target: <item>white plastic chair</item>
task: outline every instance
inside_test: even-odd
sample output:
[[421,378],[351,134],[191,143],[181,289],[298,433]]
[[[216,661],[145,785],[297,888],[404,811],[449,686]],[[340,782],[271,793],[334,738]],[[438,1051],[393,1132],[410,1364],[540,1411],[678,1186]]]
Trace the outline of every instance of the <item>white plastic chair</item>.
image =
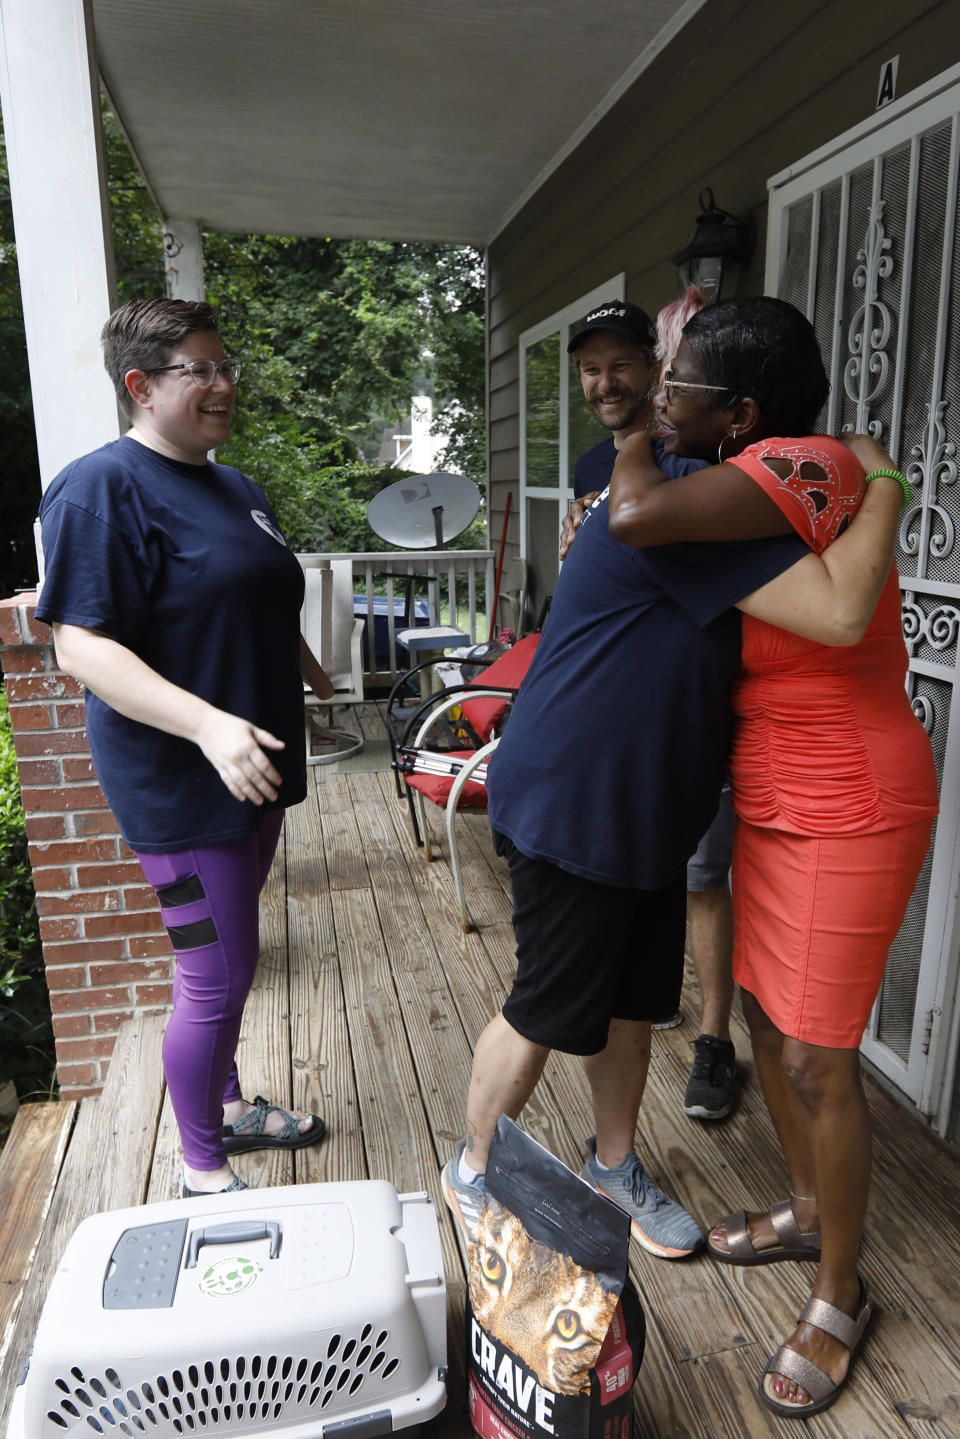
[[498,601],[498,619],[500,627],[512,629],[517,637],[521,638],[527,633],[526,618],[528,587],[528,564],[521,556],[514,556],[507,564],[504,570]]
[[304,565],[305,595],[301,618],[301,629],[307,643],[334,685],[335,693],[330,701],[321,701],[308,690],[305,694],[305,715],[307,763],[312,765],[336,762],[359,751],[364,745],[363,736],[320,721],[318,711],[322,706],[363,703],[362,620],[353,615],[352,561],[336,560]]

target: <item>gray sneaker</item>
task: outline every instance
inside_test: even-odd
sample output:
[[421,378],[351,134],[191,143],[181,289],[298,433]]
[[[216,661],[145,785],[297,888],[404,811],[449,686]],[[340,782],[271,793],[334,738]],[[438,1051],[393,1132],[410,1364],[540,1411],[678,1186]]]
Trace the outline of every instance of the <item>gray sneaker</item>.
[[704,1237],[692,1216],[679,1204],[669,1199],[655,1185],[645,1172],[638,1155],[631,1151],[615,1169],[603,1170],[596,1165],[596,1137],[587,1140],[588,1157],[580,1176],[629,1214],[633,1233],[648,1252],[662,1258],[678,1259],[686,1257],[703,1245]]
[[478,1174],[476,1178],[468,1183],[463,1181],[459,1172],[459,1160],[466,1142],[462,1139],[458,1143],[454,1157],[445,1164],[441,1173],[441,1184],[445,1200],[455,1219],[467,1244],[474,1244],[484,1196],[485,1186],[483,1174]]

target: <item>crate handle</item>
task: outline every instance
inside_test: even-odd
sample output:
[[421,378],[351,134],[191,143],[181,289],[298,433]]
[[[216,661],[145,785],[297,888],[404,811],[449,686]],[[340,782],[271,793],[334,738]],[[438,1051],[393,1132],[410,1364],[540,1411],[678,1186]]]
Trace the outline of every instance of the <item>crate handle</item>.
[[281,1242],[281,1225],[276,1221],[251,1222],[247,1221],[234,1221],[192,1231],[185,1268],[196,1268],[200,1248],[205,1246],[252,1242],[270,1238],[269,1259],[278,1258]]

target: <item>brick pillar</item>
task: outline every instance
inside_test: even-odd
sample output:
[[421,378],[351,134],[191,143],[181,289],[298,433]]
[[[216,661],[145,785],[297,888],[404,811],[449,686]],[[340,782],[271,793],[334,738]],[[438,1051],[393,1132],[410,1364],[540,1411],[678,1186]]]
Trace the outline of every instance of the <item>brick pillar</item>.
[[60,1089],[66,1098],[98,1093],[104,1081],[120,1023],[139,1013],[152,1012],[169,1004],[173,956],[155,898],[133,854],[125,844],[93,772],[86,732],[82,686],[58,670],[50,628],[34,619],[35,593],[0,601],[0,657],[9,701],[52,1012]]

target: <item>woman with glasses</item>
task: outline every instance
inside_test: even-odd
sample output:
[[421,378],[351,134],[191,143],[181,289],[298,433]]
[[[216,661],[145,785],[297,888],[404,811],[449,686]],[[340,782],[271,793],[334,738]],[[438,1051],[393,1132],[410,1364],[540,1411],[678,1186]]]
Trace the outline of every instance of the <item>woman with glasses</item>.
[[938,801],[931,746],[907,699],[898,582],[890,563],[899,511],[908,488],[885,452],[868,437],[850,437],[849,445],[811,432],[829,389],[814,331],[799,311],[782,301],[761,297],[709,306],[691,320],[656,401],[665,451],[711,461],[711,467],[664,484],[647,436],[632,436],[620,450],[610,490],[610,533],[634,548],[683,541],[743,541],[795,530],[814,552],[742,601],[742,669],[733,694],[734,727],[730,771],[737,825],[733,866],[735,922],[734,978],[740,984],[757,1070],[789,1171],[791,1195],[769,1211],[730,1214],[712,1230],[707,1245],[716,1259],[732,1265],[766,1265],[788,1260],[819,1261],[812,1294],[795,1331],[769,1362],[760,1382],[760,1398],[780,1415],[805,1418],[834,1403],[864,1337],[873,1306],[857,1266],[869,1186],[871,1140],[857,1050],[926,852]]
[[258,960],[258,898],[278,843],[284,808],[305,798],[303,679],[325,700],[333,688],[299,635],[304,579],[261,490],[237,470],[210,461],[209,451],[228,441],[241,363],[223,352],[216,313],[205,303],[157,299],[128,302],[109,318],[102,333],[105,366],[132,427],[125,435],[70,464],[54,479],[41,504],[45,575],[37,615],[52,625],[60,666],[87,687],[87,730],[96,773],[121,830],[155,890],[177,959],[172,1012],[164,1037],[164,1069],[183,1145],[182,1195],[244,1189],[228,1162],[231,1154],[259,1148],[297,1148],[323,1139],[324,1120],[243,1098],[234,1059],[244,1006]]

